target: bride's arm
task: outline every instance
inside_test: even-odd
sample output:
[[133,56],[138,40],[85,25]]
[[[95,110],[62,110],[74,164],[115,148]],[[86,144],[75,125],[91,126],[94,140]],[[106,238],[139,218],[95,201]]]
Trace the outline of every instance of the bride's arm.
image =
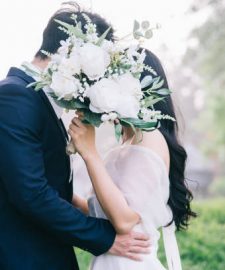
[[73,196],[72,203],[76,208],[80,209],[83,213],[87,215],[89,214],[89,210],[88,203],[86,199],[82,198],[79,196],[75,194]]
[[118,233],[124,234],[129,232],[140,220],[139,215],[129,207],[121,191],[119,190],[110,177],[96,149],[95,144],[95,131],[93,127],[89,125],[84,125],[79,119],[75,118],[73,120],[73,124],[70,125],[69,133],[77,150],[84,160],[86,164],[93,186],[99,201],[104,211]]

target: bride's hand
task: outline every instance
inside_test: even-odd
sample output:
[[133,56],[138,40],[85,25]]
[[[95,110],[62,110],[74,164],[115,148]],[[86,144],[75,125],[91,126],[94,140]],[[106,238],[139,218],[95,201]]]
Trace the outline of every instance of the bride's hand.
[[84,160],[90,156],[93,156],[97,154],[97,152],[95,142],[95,129],[93,126],[89,125],[83,124],[79,118],[75,117],[72,121],[69,127],[69,131],[68,132],[70,135],[74,145],[77,151],[82,157]]

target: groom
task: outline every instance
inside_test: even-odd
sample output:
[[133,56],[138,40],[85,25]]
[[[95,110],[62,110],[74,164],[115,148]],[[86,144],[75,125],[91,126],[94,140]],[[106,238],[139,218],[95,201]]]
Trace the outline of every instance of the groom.
[[[128,235],[117,235],[111,224],[107,221],[86,216],[72,206],[72,187],[70,161],[65,152],[67,140],[67,134],[60,119],[61,111],[43,91],[36,92],[25,87],[35,80],[25,74],[23,70],[16,68],[11,68],[6,79],[0,82],[0,214],[0,270],[66,270],[79,269],[73,249],[74,245],[97,256],[109,251],[111,254],[128,257],[132,259],[139,259],[141,253],[147,252],[148,240],[147,236],[132,232]],[[76,13],[79,21],[84,21],[80,11],[64,8],[55,13],[49,22],[43,34],[43,42],[30,67],[41,69],[45,68],[49,60],[40,50],[55,53],[60,45],[60,40],[66,40],[66,34],[58,29],[54,19],[58,19],[70,23],[74,22],[70,19],[71,13]],[[97,26],[98,33],[102,34],[109,26],[100,16],[87,13]],[[107,38],[112,40],[114,32],[110,31]]]

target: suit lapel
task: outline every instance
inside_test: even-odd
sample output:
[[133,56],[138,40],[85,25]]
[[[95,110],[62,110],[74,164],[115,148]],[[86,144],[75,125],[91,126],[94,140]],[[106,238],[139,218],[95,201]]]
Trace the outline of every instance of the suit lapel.
[[[46,106],[47,106],[49,112],[54,120],[60,131],[60,133],[64,143],[67,144],[68,136],[64,125],[62,121],[59,120],[48,98],[44,92],[43,90],[39,90],[38,92],[45,105]],[[17,68],[14,68],[14,67],[10,69],[8,74],[7,77],[11,76],[15,76],[18,77],[28,84],[29,84],[35,81],[32,77],[28,76],[25,72]]]
[[67,136],[68,136],[66,132],[65,132],[66,130],[62,121],[59,119],[58,118],[48,98],[44,92],[43,90],[40,90],[38,91],[40,96],[45,104],[48,108],[48,109],[52,116],[55,121],[55,122],[60,130],[61,135],[64,141],[64,143],[68,144],[67,143]]

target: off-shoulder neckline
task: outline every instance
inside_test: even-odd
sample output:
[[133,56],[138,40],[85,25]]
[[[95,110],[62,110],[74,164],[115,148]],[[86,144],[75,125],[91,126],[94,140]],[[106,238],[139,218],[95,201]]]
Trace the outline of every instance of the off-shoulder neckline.
[[126,145],[121,145],[115,148],[110,151],[109,152],[108,154],[116,150],[127,148],[133,148],[144,152],[149,153],[160,163],[161,163],[165,171],[167,176],[168,176],[169,173],[165,162],[164,161],[157,153],[149,148],[139,145],[129,144],[124,144]]

